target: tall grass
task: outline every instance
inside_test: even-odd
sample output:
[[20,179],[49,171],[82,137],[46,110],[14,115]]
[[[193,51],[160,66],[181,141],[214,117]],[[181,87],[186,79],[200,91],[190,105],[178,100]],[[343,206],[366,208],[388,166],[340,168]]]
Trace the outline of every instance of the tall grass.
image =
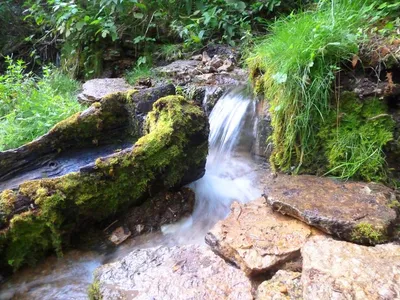
[[30,72],[26,74],[24,62],[20,61],[15,62],[9,59],[7,61],[9,65],[7,71],[4,75],[0,75],[0,151],[17,147],[34,139],[45,133],[58,122],[64,119],[74,113],[83,109],[76,99],[76,93],[79,88],[79,83],[58,72],[50,68],[44,68],[43,74],[40,78]]
[[271,28],[271,34],[255,47],[247,60],[251,73],[251,77],[259,91],[263,92],[266,98],[270,101],[272,118],[274,151],[271,158],[272,166],[285,171],[298,171],[302,165],[315,159],[319,148],[317,134],[320,125],[324,120],[330,110],[330,100],[333,94],[333,85],[340,62],[353,57],[358,52],[359,30],[366,22],[366,14],[371,8],[366,1],[354,0],[334,0],[320,2],[316,10],[303,12],[280,20],[273,24]]

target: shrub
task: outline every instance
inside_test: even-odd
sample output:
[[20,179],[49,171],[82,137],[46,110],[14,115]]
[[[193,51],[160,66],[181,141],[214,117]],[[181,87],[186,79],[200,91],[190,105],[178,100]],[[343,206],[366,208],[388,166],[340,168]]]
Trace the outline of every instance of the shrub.
[[76,100],[75,94],[79,88],[79,84],[75,81],[70,79],[53,68],[48,67],[44,68],[43,75],[40,79],[31,72],[24,73],[26,66],[24,62],[19,60],[15,62],[7,57],[8,68],[5,74],[0,76],[0,151],[17,147],[34,139],[47,132],[55,124],[81,109],[81,105]]

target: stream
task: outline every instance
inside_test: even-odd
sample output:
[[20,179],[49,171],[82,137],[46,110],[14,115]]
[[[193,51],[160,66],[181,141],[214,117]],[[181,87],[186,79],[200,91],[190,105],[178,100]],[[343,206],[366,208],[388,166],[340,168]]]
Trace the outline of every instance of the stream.
[[129,239],[111,253],[73,250],[68,252],[61,258],[53,256],[49,257],[35,267],[27,267],[17,272],[5,283],[0,288],[0,300],[7,299],[87,299],[87,288],[92,282],[93,272],[98,266],[117,260],[136,248],[146,248],[161,245],[169,246],[186,244],[203,243],[206,232],[218,221],[226,217],[229,212],[231,203],[236,200],[241,202],[245,202],[258,198],[262,194],[260,176],[263,166],[252,158],[251,151],[255,140],[256,104],[243,86],[228,91],[217,103],[210,114],[210,151],[207,159],[206,172],[203,178],[189,185],[194,191],[196,195],[196,203],[192,216],[177,223],[163,226],[161,232],[149,234]]

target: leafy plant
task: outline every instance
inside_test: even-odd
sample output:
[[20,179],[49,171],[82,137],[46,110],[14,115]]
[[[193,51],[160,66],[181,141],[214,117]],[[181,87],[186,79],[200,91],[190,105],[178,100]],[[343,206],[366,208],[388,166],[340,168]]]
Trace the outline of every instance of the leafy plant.
[[0,151],[17,147],[34,139],[47,132],[53,125],[74,113],[82,109],[75,96],[76,92],[79,88],[79,84],[53,68],[48,67],[44,68],[43,77],[39,78],[31,72],[25,73],[26,66],[24,62],[19,60],[15,62],[7,57],[8,69],[4,75],[0,75]]

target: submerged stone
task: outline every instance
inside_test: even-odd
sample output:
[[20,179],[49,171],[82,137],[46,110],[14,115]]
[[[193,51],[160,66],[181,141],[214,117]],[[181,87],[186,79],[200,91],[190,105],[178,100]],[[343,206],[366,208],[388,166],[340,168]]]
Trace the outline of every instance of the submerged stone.
[[341,239],[363,244],[378,244],[389,240],[396,222],[397,216],[396,211],[391,208],[394,203],[398,203],[393,190],[380,184],[356,182],[344,182],[327,178],[306,175],[290,176],[282,174],[266,182],[266,187],[264,191],[264,196],[273,209],[279,212],[296,218],[325,232]]
[[300,256],[300,248],[304,245],[311,233],[309,226],[295,219],[283,216],[278,213],[273,212],[271,208],[266,202],[264,198],[260,198],[247,204],[241,204],[235,201],[231,207],[231,213],[226,219],[217,223],[206,236],[206,243],[217,253],[226,259],[236,264],[248,275],[255,275],[259,273],[275,270],[286,262]]
[[185,246],[168,248],[164,247],[136,250],[117,262],[99,267],[95,272],[95,280],[91,290],[91,296],[95,299],[207,299],[213,300],[221,299],[253,299],[251,282],[242,271],[228,264],[221,258],[208,249],[202,246],[189,245]]
[[[22,181],[17,188],[0,192],[0,266],[10,265],[15,269],[26,263],[34,263],[46,253],[51,250],[61,253],[63,246],[68,243],[72,234],[80,231],[80,224],[88,224],[101,221],[130,206],[141,204],[149,194],[185,184],[201,177],[204,173],[205,161],[208,150],[208,125],[206,117],[200,108],[193,103],[179,96],[170,96],[159,99],[153,106],[153,111],[147,116],[143,131],[147,133],[136,141],[133,146],[117,150],[113,153],[88,162],[76,171],[51,178],[43,175],[42,179]],[[19,158],[26,164],[23,158],[39,157],[59,149],[63,152],[74,147],[84,147],[98,137],[98,141],[112,129],[119,131],[116,136],[135,136],[129,133],[133,130],[138,137],[142,131],[138,129],[140,120],[135,120],[137,108],[131,101],[131,93],[118,93],[107,96],[99,103],[93,104],[89,109],[58,124],[45,136],[36,141],[15,150],[0,153],[2,167],[8,168],[8,173],[4,174],[11,177],[12,161]]]
[[372,299],[400,299],[400,246],[393,244],[380,245],[373,247],[368,247],[340,241],[336,241],[330,238],[322,237],[314,237],[308,241],[302,250],[303,260],[302,284],[303,286],[304,300],[325,299],[353,299],[357,300]]

